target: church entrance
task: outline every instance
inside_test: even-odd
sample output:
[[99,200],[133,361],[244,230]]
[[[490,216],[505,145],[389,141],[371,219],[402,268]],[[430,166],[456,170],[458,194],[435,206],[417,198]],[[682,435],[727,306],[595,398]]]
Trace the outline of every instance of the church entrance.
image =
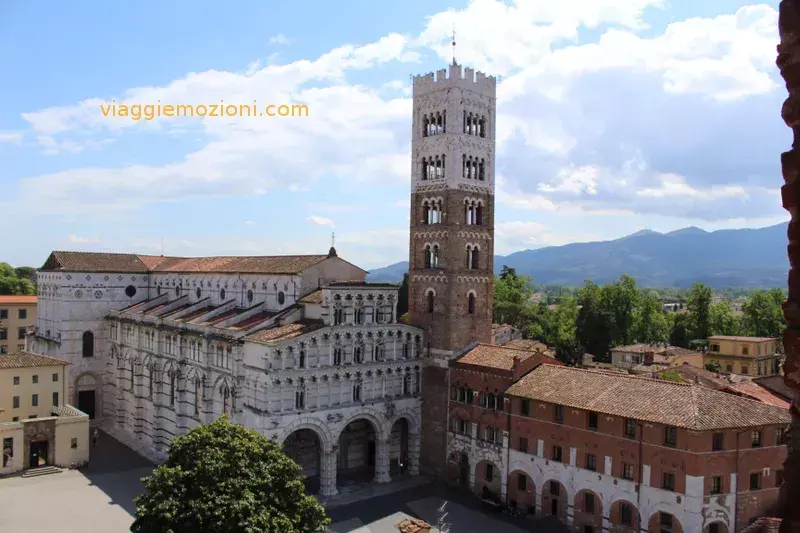
[[44,440],[31,442],[29,446],[29,468],[35,468],[40,466],[44,466],[48,464],[48,441]]
[[95,418],[95,390],[83,390],[78,392],[78,408],[81,412],[85,413],[89,416],[90,420]]
[[301,429],[292,433],[283,444],[285,453],[300,466],[305,477],[306,491],[311,494],[318,493],[320,486],[321,456],[321,449],[320,440],[316,432],[310,429]]
[[376,452],[377,448],[376,437],[376,431],[372,423],[365,419],[357,419],[346,426],[339,438],[339,446],[337,466],[337,484],[341,485],[372,482],[375,476]]

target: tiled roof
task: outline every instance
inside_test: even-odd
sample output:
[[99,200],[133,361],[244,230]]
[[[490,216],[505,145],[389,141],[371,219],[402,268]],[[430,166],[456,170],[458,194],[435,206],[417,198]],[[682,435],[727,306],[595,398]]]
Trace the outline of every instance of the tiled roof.
[[312,304],[321,304],[323,300],[323,293],[322,289],[318,289],[306,295],[297,301],[299,303]]
[[725,389],[762,402],[766,404],[789,409],[790,403],[775,395],[765,388],[751,381],[745,381],[728,385]]
[[177,272],[223,273],[292,274],[301,272],[326,259],[328,255],[264,256],[240,257],[235,256],[191,258],[167,257],[133,254],[53,251],[41,270],[50,271],[56,270],[96,272]]
[[664,346],[644,344],[634,344],[636,345],[620,346],[612,348],[612,351],[627,353],[634,353],[661,352],[665,348]]
[[0,295],[0,305],[36,305],[39,298],[35,295]]
[[781,520],[777,518],[759,518],[752,524],[743,530],[742,533],[778,533],[781,525]]
[[530,339],[513,339],[503,345],[503,347],[531,351],[537,350],[544,351],[548,349],[547,345],[539,341]]
[[267,328],[257,331],[246,336],[245,340],[253,342],[269,343],[287,340],[319,329],[325,326],[324,322],[320,320],[310,320],[306,319],[297,322],[286,324],[271,328]]
[[754,379],[754,382],[767,389],[778,396],[784,399],[790,399],[794,397],[794,391],[786,385],[783,375],[776,375],[774,376],[763,377]]
[[790,423],[790,416],[788,410],[713,389],[668,381],[637,377],[629,375],[551,365],[540,365],[508,389],[507,394],[620,417],[696,430],[724,429]]
[[698,383],[720,389],[727,386],[731,383],[723,377],[718,377],[716,373],[695,367],[685,362],[683,365],[677,366],[667,369],[659,370],[658,373],[667,372],[678,372],[684,381],[692,383]]
[[327,284],[328,287],[356,287],[379,288],[390,288],[399,289],[400,284],[389,283],[385,282],[369,282],[361,280],[351,280],[349,281],[345,280],[343,281],[333,281]]
[[777,338],[767,337],[757,337],[735,336],[710,336],[707,340],[722,340],[744,342],[758,342],[773,341]]
[[57,358],[24,352],[20,352],[9,354],[0,354],[0,369],[55,366],[68,365],[68,362]]
[[277,313],[270,311],[262,311],[227,327],[228,329],[237,330],[247,330],[264,321],[276,315]]
[[520,362],[526,361],[530,358],[535,357],[548,358],[544,353],[522,350],[500,346],[485,344],[479,344],[457,359],[457,363],[466,364],[510,371],[513,367],[514,357],[518,358]]

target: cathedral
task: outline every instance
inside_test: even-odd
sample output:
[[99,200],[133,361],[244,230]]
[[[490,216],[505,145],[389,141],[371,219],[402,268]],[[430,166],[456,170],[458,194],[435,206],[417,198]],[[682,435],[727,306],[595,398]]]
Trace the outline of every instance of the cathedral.
[[479,343],[492,343],[493,246],[496,79],[454,63],[447,69],[413,78],[409,301],[409,320],[401,321],[397,311],[399,285],[365,282],[367,272],[339,257],[334,247],[321,255],[186,258],[148,255],[53,251],[38,274],[39,303],[36,327],[27,340],[27,350],[68,360],[70,401],[111,435],[156,461],[165,459],[172,438],[223,416],[279,441],[306,473],[309,490],[326,497],[337,494],[340,484],[355,481],[385,483],[396,477],[424,472],[443,476],[447,457],[449,369],[451,361]]

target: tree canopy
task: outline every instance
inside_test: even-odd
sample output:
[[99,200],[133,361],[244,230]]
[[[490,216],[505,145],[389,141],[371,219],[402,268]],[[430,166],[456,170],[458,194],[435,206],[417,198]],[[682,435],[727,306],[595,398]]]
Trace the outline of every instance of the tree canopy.
[[303,533],[324,531],[329,522],[322,507],[313,496],[306,496],[301,468],[283,453],[279,444],[250,429],[232,423],[224,417],[214,423],[200,426],[173,440],[167,461],[155,469],[151,476],[144,479],[145,491],[135,500],[137,517],[130,529],[134,533]]
[[36,295],[36,289],[35,283],[36,277],[36,270],[31,267],[20,267],[14,268],[9,264],[4,262],[0,262],[0,295]]

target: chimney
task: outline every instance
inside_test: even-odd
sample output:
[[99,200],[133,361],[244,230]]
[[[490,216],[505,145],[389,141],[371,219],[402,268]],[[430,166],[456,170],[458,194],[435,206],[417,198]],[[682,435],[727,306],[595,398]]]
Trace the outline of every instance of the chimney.
[[517,355],[513,357],[512,370],[512,375],[514,376],[518,375],[520,363],[520,359]]

